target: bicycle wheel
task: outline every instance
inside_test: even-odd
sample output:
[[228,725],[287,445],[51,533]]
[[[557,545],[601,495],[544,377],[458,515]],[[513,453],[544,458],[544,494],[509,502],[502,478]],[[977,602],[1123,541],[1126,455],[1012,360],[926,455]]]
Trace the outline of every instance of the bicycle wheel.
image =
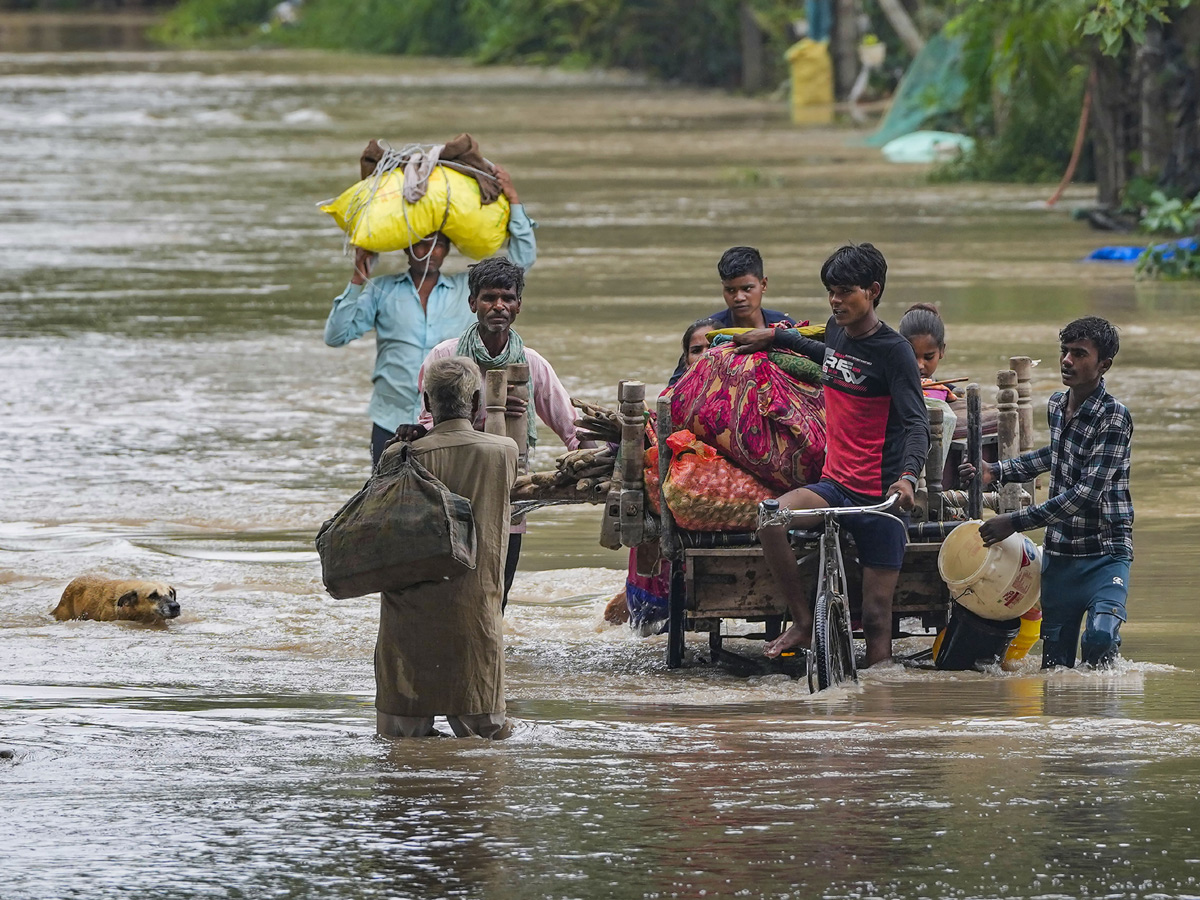
[[857,676],[850,625],[848,605],[844,596],[823,591],[817,597],[814,611],[813,660],[809,670],[810,691],[815,693],[846,682],[857,681]]

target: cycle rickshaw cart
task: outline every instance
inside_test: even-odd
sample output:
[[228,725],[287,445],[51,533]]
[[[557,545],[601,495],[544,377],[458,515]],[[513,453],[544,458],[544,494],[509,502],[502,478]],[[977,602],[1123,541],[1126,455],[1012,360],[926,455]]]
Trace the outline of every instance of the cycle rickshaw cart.
[[[768,641],[781,634],[787,619],[786,601],[768,569],[755,533],[686,531],[678,527],[660,490],[669,473],[670,453],[659,452],[659,515],[650,512],[643,475],[645,422],[644,384],[624,381],[619,387],[621,448],[602,519],[601,544],[614,549],[622,546],[638,549],[639,571],[652,575],[660,564],[669,568],[669,584],[666,666],[675,669],[685,664],[688,633],[707,633],[710,661],[743,672],[764,672],[764,659],[735,653],[725,646],[726,637]],[[953,599],[938,572],[937,559],[943,540],[962,521],[980,518],[984,506],[1002,512],[1017,509],[1032,498],[1034,485],[1007,485],[985,495],[979,478],[965,490],[943,488],[944,475],[949,484],[961,457],[981,466],[986,443],[993,458],[1011,458],[1034,447],[1030,373],[1033,363],[1028,357],[1011,357],[1009,369],[997,373],[998,395],[995,434],[984,436],[979,385],[968,385],[965,440],[943,446],[941,410],[929,409],[932,442],[908,532],[908,544],[893,601],[893,633],[899,637],[912,622],[931,637],[948,623]],[[814,655],[823,662],[810,675],[810,685],[815,691],[854,674],[849,625],[827,614],[814,635]],[[815,598],[825,578],[822,563],[835,564],[828,542],[822,555],[822,532],[792,530],[789,535],[798,556],[798,568],[808,596]],[[844,592],[850,621],[857,620],[861,603],[861,570],[853,545],[843,535],[840,547],[844,561]],[[657,402],[656,434],[660,449],[674,429],[667,397]],[[789,671],[786,660],[773,671]],[[807,670],[793,667],[789,674],[801,675]]]

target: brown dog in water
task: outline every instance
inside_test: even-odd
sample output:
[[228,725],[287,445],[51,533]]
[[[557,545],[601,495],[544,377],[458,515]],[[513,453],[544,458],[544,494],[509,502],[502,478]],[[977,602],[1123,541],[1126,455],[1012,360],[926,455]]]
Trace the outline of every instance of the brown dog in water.
[[78,619],[103,621],[126,620],[150,624],[165,624],[166,620],[179,616],[180,610],[175,589],[167,584],[137,580],[116,580],[93,575],[84,575],[76,578],[68,585],[52,615],[59,621]]

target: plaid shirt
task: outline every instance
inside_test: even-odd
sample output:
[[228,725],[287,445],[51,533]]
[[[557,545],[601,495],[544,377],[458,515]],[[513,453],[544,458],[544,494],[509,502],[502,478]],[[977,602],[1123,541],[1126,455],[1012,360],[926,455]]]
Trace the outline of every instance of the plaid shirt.
[[1132,527],[1134,515],[1129,486],[1132,419],[1128,409],[1106,392],[1103,379],[1096,390],[1083,402],[1073,418],[1067,420],[1067,392],[1059,392],[1051,396],[1048,406],[1050,445],[1013,459],[991,464],[992,474],[1001,482],[1026,482],[1045,472],[1051,474],[1048,500],[1017,512],[1011,517],[1017,532],[1045,526],[1045,553],[1073,557],[1109,555],[1132,560]]

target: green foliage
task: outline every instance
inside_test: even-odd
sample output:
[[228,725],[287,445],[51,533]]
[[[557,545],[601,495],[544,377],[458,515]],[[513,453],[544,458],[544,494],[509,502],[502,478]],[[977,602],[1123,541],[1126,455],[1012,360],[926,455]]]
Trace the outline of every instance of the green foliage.
[[1042,103],[1060,92],[1067,77],[1086,61],[1074,29],[1090,0],[988,0],[984,2],[964,2],[960,13],[948,26],[949,32],[964,38],[963,71],[969,86],[964,100],[966,116],[980,120],[1003,118],[1017,96],[1024,102]]
[[201,42],[243,34],[257,29],[278,0],[186,0],[169,13],[160,24],[151,29],[151,35],[154,40],[171,45],[191,45]]
[[[1188,201],[1182,198],[1169,196],[1161,190],[1153,190],[1148,198],[1141,223],[1142,229],[1149,232],[1182,236],[1195,235],[1200,224],[1200,194]],[[1187,280],[1200,279],[1200,251],[1172,243],[1148,247],[1139,258],[1136,269],[1137,277],[1167,280]]]
[[741,188],[755,188],[759,187],[780,188],[784,186],[784,178],[777,173],[771,173],[757,167],[744,166],[742,167],[729,167],[722,169],[719,176],[722,183]]
[[1123,213],[1135,213],[1140,218],[1143,210],[1149,205],[1151,196],[1155,191],[1159,190],[1154,180],[1142,175],[1136,175],[1127,182],[1119,209]]
[[[516,61],[550,63],[569,61],[579,64],[627,68],[689,83],[730,86],[737,84],[742,73],[738,0],[469,0],[467,18],[482,38],[477,54],[483,62]],[[754,7],[756,21],[769,37],[763,59],[776,80],[782,77],[788,7],[781,0],[759,0]]]
[[[934,170],[934,180],[1054,181],[1060,178],[1070,159],[1079,118],[1086,75],[1086,58],[1075,26],[1090,0],[992,0],[964,3],[947,29],[963,41],[962,67],[967,86],[963,101],[962,124],[976,139],[975,151]],[[1077,177],[1086,178],[1089,160]]]
[[[545,64],[622,67],[693,84],[735,86],[741,79],[741,31],[738,11],[742,0],[403,0],[306,0],[296,26],[271,29],[263,38],[289,44],[356,51],[447,56],[475,56],[483,62],[519,61]],[[163,42],[187,44],[256,31],[267,18],[276,0],[183,0],[156,35]],[[788,25],[796,7],[787,0],[751,0],[752,15],[766,36],[763,59],[769,85],[784,78],[783,52],[788,44]]]
[[1200,252],[1179,246],[1150,246],[1139,258],[1135,269],[1137,278],[1169,280],[1193,280],[1200,279]]
[[[1036,102],[1025,98],[1023,88],[1015,97],[1002,130],[997,130],[991,122],[980,123],[974,150],[935,168],[930,176],[933,181],[1001,181],[1031,183],[1059,181],[1069,162],[1079,117],[1084,75],[1076,72],[1055,95]],[[1085,180],[1092,176],[1092,159],[1085,153],[1080,162],[1076,177]]]
[[1200,193],[1189,202],[1177,197],[1170,197],[1160,190],[1155,190],[1150,194],[1140,225],[1143,230],[1153,233],[1163,233],[1175,235],[1188,235],[1196,233],[1197,225],[1200,220]]
[[1095,37],[1106,55],[1115,57],[1121,52],[1127,40],[1136,45],[1144,44],[1146,37],[1146,30],[1152,20],[1163,24],[1169,21],[1168,12],[1188,7],[1192,0],[1093,0],[1094,5],[1080,21],[1079,27],[1083,34]]
[[294,27],[278,30],[278,39],[289,44],[364,52],[441,56],[468,55],[476,48],[478,37],[466,12],[472,4],[469,0],[408,0],[398,3],[393,0],[306,0],[300,20]]

